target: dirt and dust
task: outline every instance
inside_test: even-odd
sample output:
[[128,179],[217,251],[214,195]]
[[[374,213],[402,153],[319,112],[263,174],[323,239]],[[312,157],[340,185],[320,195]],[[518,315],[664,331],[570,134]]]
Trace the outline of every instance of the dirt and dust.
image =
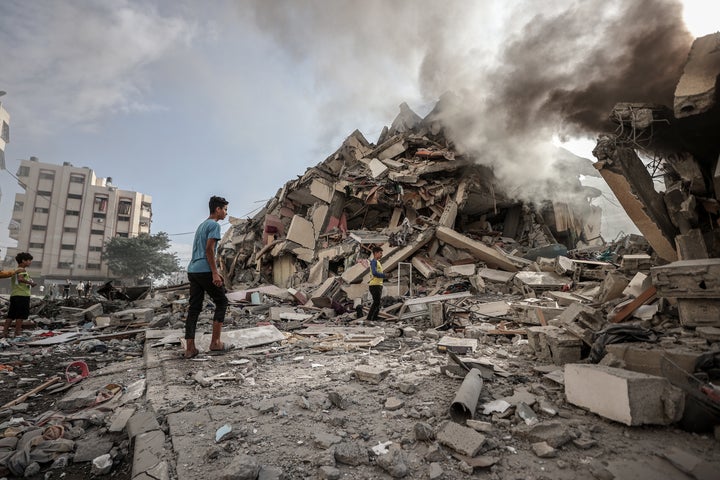
[[[525,340],[519,337],[489,335],[480,339],[478,350],[471,355],[496,369],[484,382],[474,420],[486,423],[481,432],[485,439],[479,453],[492,466],[474,469],[434,437],[450,417],[449,407],[462,382],[462,376],[452,378],[440,370],[455,363],[437,349],[437,337],[419,324],[400,335],[399,324],[379,322],[368,328],[384,327],[386,340],[372,348],[356,348],[327,336],[304,338],[290,334],[283,344],[231,352],[221,356],[202,356],[190,361],[177,358],[177,347],[146,349],[146,355],[157,360],[161,391],[148,390],[148,399],[172,437],[178,478],[197,478],[200,472],[237,470],[238,455],[248,455],[265,468],[282,470],[286,478],[428,478],[461,479],[471,476],[500,479],[651,478],[633,476],[640,460],[653,478],[681,474],[660,457],[676,446],[705,461],[718,461],[718,444],[711,434],[693,434],[674,427],[650,426],[629,427],[602,418],[566,403],[563,386],[543,377]],[[529,404],[536,419],[526,422],[511,408],[502,414],[482,414],[484,403],[514,396]],[[530,423],[550,424],[559,431],[547,441],[559,443],[549,458],[542,458],[533,449]],[[388,372],[377,385],[360,380],[354,371],[365,364]],[[388,441],[401,453],[389,465],[371,452]],[[340,462],[338,451],[348,445],[360,445],[360,455]],[[216,436],[223,425],[232,431],[218,442]]]

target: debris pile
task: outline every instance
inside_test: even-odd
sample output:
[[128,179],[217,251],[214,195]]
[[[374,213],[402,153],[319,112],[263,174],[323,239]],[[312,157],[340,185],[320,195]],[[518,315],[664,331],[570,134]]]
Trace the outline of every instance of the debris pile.
[[[444,99],[422,120],[406,106],[374,146],[355,131],[333,155],[298,179],[287,183],[255,218],[235,221],[221,243],[221,259],[231,301],[222,338],[235,349],[216,356],[208,351],[212,304],[201,313],[196,341],[200,354],[191,360],[182,359],[183,325],[187,307],[187,285],[170,287],[135,300],[97,298],[73,305],[46,302],[30,338],[0,342],[1,382],[16,394],[0,411],[0,473],[31,477],[44,469],[84,463],[91,475],[117,474],[132,455],[132,478],[196,478],[216,474],[218,478],[404,478],[459,479],[481,472],[494,479],[509,478],[521,471],[543,478],[715,478],[720,427],[720,263],[718,256],[718,110],[715,89],[720,69],[718,34],[696,40],[684,74],[715,82],[680,80],[674,112],[660,106],[620,104],[612,111],[620,129],[598,139],[596,166],[642,233],[606,243],[599,234],[599,210],[591,203],[598,193],[575,182],[583,164],[575,161],[572,178],[583,201],[526,202],[496,189],[493,172],[448,142],[440,120]],[[396,277],[386,283],[380,322],[366,321],[368,267],[366,259],[370,245],[383,246],[385,270]],[[31,379],[21,373],[52,355],[62,359]],[[661,172],[667,188],[659,193],[641,156],[652,157],[650,171]]]

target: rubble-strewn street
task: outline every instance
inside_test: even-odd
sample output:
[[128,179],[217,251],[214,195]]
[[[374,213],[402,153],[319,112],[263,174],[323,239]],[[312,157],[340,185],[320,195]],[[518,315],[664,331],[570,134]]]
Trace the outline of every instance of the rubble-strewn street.
[[[221,339],[235,348],[219,355],[209,350],[212,304],[201,313],[196,344],[201,353],[190,361],[181,356],[188,294],[186,284],[146,291],[136,299],[36,299],[26,336],[1,343],[0,475],[35,478],[233,479],[398,478],[439,479],[715,479],[720,478],[720,260],[718,256],[718,111],[715,88],[720,70],[717,54],[720,33],[696,40],[676,92],[675,107],[622,103],[609,113],[619,129],[598,138],[595,163],[558,152],[558,183],[538,186],[547,195],[541,203],[521,199],[521,194],[496,190],[494,171],[456,146],[441,120],[455,98],[447,94],[424,119],[403,104],[397,117],[374,144],[356,130],[325,160],[284,185],[255,217],[235,220],[220,244],[221,267],[231,303]],[[600,173],[643,235],[626,235],[607,243],[600,234],[599,191],[582,185],[579,176]],[[382,245],[385,282],[380,321],[367,321],[370,247]],[[666,186],[660,194],[642,158],[651,157]],[[698,81],[711,75],[712,85]]]

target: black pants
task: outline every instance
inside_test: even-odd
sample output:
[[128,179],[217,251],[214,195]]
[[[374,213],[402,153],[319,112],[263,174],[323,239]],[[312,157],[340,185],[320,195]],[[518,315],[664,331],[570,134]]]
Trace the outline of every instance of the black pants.
[[205,293],[209,295],[215,305],[215,309],[213,321],[222,323],[224,320],[228,304],[224,286],[219,287],[212,283],[212,272],[202,273],[188,273],[188,277],[190,285],[190,294],[187,321],[186,319],[185,339],[194,339],[195,335],[197,322],[199,315],[202,310]]
[[370,285],[369,290],[373,301],[368,313],[367,320],[377,320],[380,309],[380,305],[382,293],[383,285]]

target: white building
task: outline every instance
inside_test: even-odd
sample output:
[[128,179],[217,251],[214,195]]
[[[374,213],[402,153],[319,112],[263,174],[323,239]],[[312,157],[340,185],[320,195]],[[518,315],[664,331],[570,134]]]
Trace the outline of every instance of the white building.
[[34,156],[29,160],[22,160],[17,172],[17,176],[25,193],[16,194],[13,215],[9,226],[10,237],[18,241],[17,247],[8,249],[4,265],[14,265],[14,256],[21,251],[27,251],[34,257],[31,269],[33,277],[48,280],[104,280],[110,278],[107,265],[102,258],[103,245],[107,240],[116,236],[133,237],[145,232],[149,234],[152,214],[151,197],[137,192],[122,190],[111,184],[111,178],[100,178],[88,167],[75,167],[68,163],[60,165],[39,162]]

